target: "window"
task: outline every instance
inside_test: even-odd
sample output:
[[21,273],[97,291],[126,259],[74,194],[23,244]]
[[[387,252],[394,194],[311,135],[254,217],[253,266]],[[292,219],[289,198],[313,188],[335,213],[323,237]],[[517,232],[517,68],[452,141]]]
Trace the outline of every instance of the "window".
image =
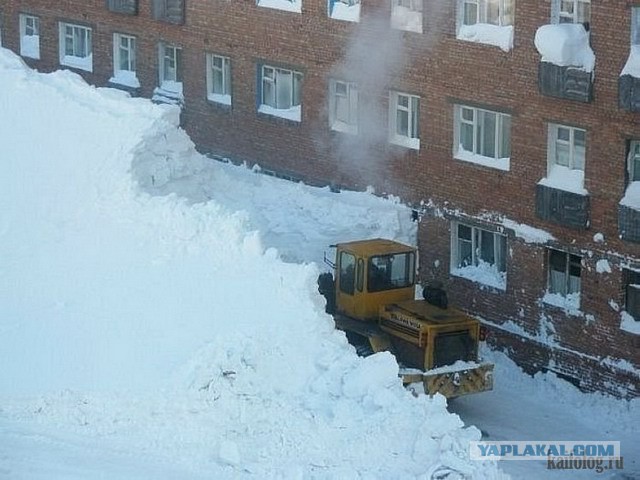
[[548,173],[547,178],[557,185],[549,185],[564,189],[578,193],[582,193],[584,181],[585,158],[586,152],[586,131],[578,128],[550,123],[548,137]]
[[335,19],[347,21],[358,22],[360,15],[360,0],[328,0],[328,9],[329,17]]
[[92,72],[92,29],[83,26],[65,23],[60,23],[59,42],[60,64]]
[[356,260],[354,255],[343,251],[340,255],[339,284],[340,291],[353,296],[355,289],[355,270]]
[[456,123],[454,131],[454,158],[504,170],[510,170],[510,149],[511,115],[472,107],[456,105],[454,115]]
[[392,5],[391,20],[391,24],[392,28],[420,33],[423,31],[423,0],[391,0]]
[[590,0],[552,0],[552,23],[589,23],[591,15]]
[[389,117],[390,142],[399,145],[418,150],[420,146],[419,133],[419,97],[407,94],[391,91],[389,104],[390,108]]
[[565,297],[578,295],[580,293],[581,259],[579,256],[556,250],[550,248],[548,266],[549,271],[548,284],[548,290],[550,294],[556,294]]
[[126,14],[131,15],[137,15],[138,4],[137,0],[108,0],[107,5],[109,10],[114,12]]
[[640,7],[631,7],[631,46],[640,46]]
[[640,140],[634,140],[629,142],[629,149],[627,157],[627,166],[629,177],[629,182],[636,182],[640,181]]
[[134,88],[138,88],[140,85],[136,76],[136,37],[130,35],[115,33],[113,36],[113,49],[114,75],[109,81]]
[[623,270],[623,274],[625,281],[625,311],[632,316],[635,321],[640,321],[640,271],[627,270]]
[[25,57],[36,59],[40,59],[39,24],[39,18],[31,15],[21,14],[19,19],[20,21],[20,54]]
[[226,105],[231,105],[231,71],[230,58],[213,54],[207,54],[206,58],[207,66],[207,97],[210,101]]
[[370,292],[375,292],[408,287],[412,286],[414,282],[415,268],[415,257],[413,252],[405,252],[403,253],[375,256],[370,258],[368,263],[367,290]]
[[461,0],[462,21],[462,25],[489,24],[499,26],[509,26],[513,24],[513,0]]
[[358,130],[358,92],[357,85],[354,83],[335,80],[330,80],[330,97],[329,120],[331,129],[342,132],[356,134]]
[[184,24],[184,0],[152,0],[152,8],[153,18],[175,24]]
[[497,233],[455,222],[452,225],[452,246],[451,269],[452,273],[472,280],[502,289],[506,288],[506,236]]
[[302,74],[291,70],[263,65],[261,68],[261,86],[259,112],[300,122],[301,120],[301,96]]
[[507,52],[513,48],[513,42],[514,0],[457,0],[457,39],[496,46]]
[[162,43],[159,46],[159,78],[160,88],[164,90],[181,94],[182,92],[182,49],[176,46]]
[[257,0],[257,6],[280,10],[297,13],[301,13],[302,9],[302,0]]

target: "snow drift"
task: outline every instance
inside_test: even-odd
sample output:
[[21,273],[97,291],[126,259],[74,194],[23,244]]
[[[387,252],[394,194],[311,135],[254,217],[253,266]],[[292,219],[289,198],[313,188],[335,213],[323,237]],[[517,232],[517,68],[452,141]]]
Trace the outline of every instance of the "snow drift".
[[[453,472],[451,477],[498,478],[495,464],[468,461],[468,441],[481,437],[477,428],[465,428],[459,418],[446,412],[444,398],[414,398],[401,387],[394,358],[384,353],[361,360],[333,326],[314,285],[319,268],[313,263],[285,263],[276,249],[265,247],[256,226],[277,224],[271,202],[312,197],[300,194],[299,186],[268,179],[234,183],[232,168],[214,165],[196,153],[186,135],[177,128],[177,110],[112,90],[89,87],[74,73],[61,72],[45,75],[31,71],[14,55],[0,48],[0,142],[2,149],[0,240],[0,420],[47,423],[62,431],[98,438],[103,445],[170,462],[190,472],[231,479],[240,476],[298,478],[409,478]],[[350,229],[353,235],[393,234],[406,242],[408,219],[392,233],[374,217],[362,219],[363,210],[386,216],[410,215],[402,205],[370,196],[369,203],[341,216],[333,193],[319,189],[312,206],[328,211],[326,238],[313,238],[313,245]],[[252,210],[262,212],[256,192],[264,192],[265,220],[223,205],[232,190],[257,202]],[[296,214],[281,214],[281,232],[265,232],[267,237],[295,242]],[[217,185],[220,201],[196,179],[215,170],[227,183]],[[189,196],[168,194],[170,182]],[[289,212],[306,209],[305,204],[290,204]],[[199,170],[205,174],[183,180]],[[210,200],[194,202],[204,195]]]

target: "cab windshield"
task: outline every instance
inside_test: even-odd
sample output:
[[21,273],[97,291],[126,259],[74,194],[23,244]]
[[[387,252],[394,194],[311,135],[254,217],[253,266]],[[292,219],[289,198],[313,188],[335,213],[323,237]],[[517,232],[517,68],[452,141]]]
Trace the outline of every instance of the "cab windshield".
[[375,292],[412,286],[414,282],[415,266],[415,257],[413,252],[402,253],[376,256],[369,258],[368,267],[367,286],[368,292]]

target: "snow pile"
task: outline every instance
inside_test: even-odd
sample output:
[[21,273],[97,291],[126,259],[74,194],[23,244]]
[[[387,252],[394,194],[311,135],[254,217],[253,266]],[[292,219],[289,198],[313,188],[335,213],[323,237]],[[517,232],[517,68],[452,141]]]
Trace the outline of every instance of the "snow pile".
[[620,328],[625,331],[633,334],[640,335],[640,321],[636,320],[632,315],[625,311],[621,311],[621,323]]
[[395,4],[392,6],[391,19],[391,27],[396,29],[414,32],[418,33],[422,33],[423,29],[423,12],[420,10],[413,10],[404,6]]
[[595,55],[589,44],[589,34],[582,24],[550,24],[539,27],[536,33],[534,42],[537,49],[542,57],[541,61],[551,63],[560,66],[569,66],[581,68],[588,72],[593,72],[595,65]]
[[[316,291],[317,265],[285,263],[274,248],[265,248],[252,213],[230,209],[216,199],[193,204],[202,184],[185,181],[194,170],[215,168],[195,152],[188,138],[177,129],[179,109],[130,98],[120,91],[87,87],[77,75],[65,71],[43,76],[31,71],[14,55],[0,49],[0,140],[3,145],[3,174],[0,178],[0,311],[0,424],[36,422],[90,441],[104,451],[136,452],[136,458],[159,459],[184,473],[182,478],[252,476],[262,478],[344,477],[414,478],[449,471],[478,478],[500,478],[494,464],[468,461],[468,441],[480,439],[480,432],[446,411],[444,398],[413,397],[401,386],[396,362],[388,353],[360,359],[323,310],[324,302]],[[348,215],[326,214],[327,241],[335,232],[364,225],[361,208]],[[287,213],[304,207],[280,198],[281,220],[288,219],[288,232],[296,231],[296,215]],[[20,477],[30,464],[4,451],[9,476]],[[189,190],[192,198],[152,195],[141,191],[167,188]],[[254,196],[252,183],[229,182],[220,188]],[[395,213],[404,207],[372,197],[369,206]],[[297,186],[271,180],[273,200],[280,189],[293,197]],[[331,213],[339,211],[324,189],[316,203]],[[384,231],[374,215],[365,233]],[[259,216],[262,205],[257,199],[252,211]],[[287,232],[279,231],[274,238],[284,239]],[[0,438],[12,436],[0,428]]]
[[621,76],[625,75],[629,75],[636,78],[640,78],[640,45],[632,45],[630,50],[630,54],[628,59],[620,75]]
[[296,13],[301,13],[302,9],[302,4],[301,0],[258,0],[257,3],[258,6],[263,7],[286,11]]
[[546,186],[550,188],[557,189],[580,195],[587,195],[588,191],[584,187],[584,170],[576,169],[572,169],[563,165],[553,164],[549,166],[547,176],[541,179],[538,184]]
[[459,28],[457,38],[463,40],[490,45],[498,47],[508,53],[513,47],[514,28],[510,25],[504,26],[482,23],[478,23],[471,25],[461,25]]
[[329,14],[330,18],[339,20],[355,22],[359,22],[360,16],[361,5],[359,1],[347,2],[337,0],[335,1],[329,2]]
[[640,211],[640,181],[633,181],[635,182],[630,182],[626,190],[623,198],[621,199],[620,204],[621,205]]

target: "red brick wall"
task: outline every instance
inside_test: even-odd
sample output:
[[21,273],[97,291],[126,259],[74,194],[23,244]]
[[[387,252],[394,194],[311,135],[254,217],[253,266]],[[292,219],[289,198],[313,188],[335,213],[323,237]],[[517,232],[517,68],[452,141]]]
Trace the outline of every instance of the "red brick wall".
[[[301,15],[259,7],[252,1],[186,0],[186,25],[172,25],[151,19],[150,2],[141,1],[137,17],[108,12],[104,0],[5,0],[0,6],[3,45],[18,51],[18,13],[32,13],[41,17],[41,61],[26,61],[43,72],[58,68],[58,20],[76,21],[93,27],[94,72],[77,72],[94,84],[105,85],[112,74],[112,32],[134,34],[138,39],[138,72],[142,95],[150,97],[158,81],[157,42],[164,40],[183,47],[185,106],[182,117],[184,126],[201,150],[246,161],[314,183],[330,183],[360,189],[372,184],[378,193],[391,193],[414,205],[424,213],[420,229],[421,277],[444,279],[453,302],[496,325],[511,321],[533,338],[538,333],[542,315],[555,326],[556,360],[565,370],[585,368],[584,388],[608,390],[610,367],[597,374],[597,362],[583,366],[588,356],[621,358],[640,369],[639,336],[620,331],[620,315],[609,306],[610,300],[623,304],[620,266],[640,264],[640,245],[618,239],[617,206],[624,192],[625,138],[640,138],[640,116],[618,109],[617,80],[629,53],[630,0],[593,2],[590,40],[596,55],[595,100],[587,104],[541,96],[538,92],[537,77],[539,57],[532,40],[538,27],[549,22],[550,3],[516,0],[514,49],[506,53],[495,47],[456,40],[453,1],[425,0],[424,34],[401,32],[398,45],[385,31],[390,9],[386,0],[364,0],[360,24],[329,19],[325,0],[304,0]],[[449,274],[450,222],[434,214],[440,209],[455,217],[500,216],[547,231],[556,238],[552,245],[583,257],[581,311],[594,317],[592,323],[539,302],[546,289],[546,251],[543,245],[528,244],[508,233],[507,290],[497,292]],[[361,104],[379,105],[386,123],[388,89],[396,89],[420,96],[420,151],[389,145],[385,134],[369,142],[329,130],[327,115],[328,78],[338,73],[350,46],[364,35],[364,63],[374,66],[387,62],[391,66],[359,93]],[[580,231],[542,221],[535,214],[535,186],[547,170],[547,123],[551,121],[579,126],[587,130],[586,186],[591,202],[589,229]],[[508,172],[453,159],[453,106],[457,101],[512,112],[512,154]],[[291,67],[304,73],[301,123],[296,123],[256,113],[257,65],[261,62]],[[205,51],[226,55],[232,60],[233,104],[230,109],[215,105],[206,100]],[[535,369],[548,367],[549,349],[536,346],[513,353],[522,364]],[[618,368],[620,385],[634,384],[628,392],[637,392],[638,378]],[[595,273],[595,262],[607,258],[613,269],[611,274]],[[373,30],[375,16],[383,19],[380,31]],[[386,51],[399,54],[403,61],[396,63]],[[602,232],[605,242],[596,243],[593,234]],[[355,72],[347,67],[345,80]],[[421,208],[428,202],[435,208]]]

